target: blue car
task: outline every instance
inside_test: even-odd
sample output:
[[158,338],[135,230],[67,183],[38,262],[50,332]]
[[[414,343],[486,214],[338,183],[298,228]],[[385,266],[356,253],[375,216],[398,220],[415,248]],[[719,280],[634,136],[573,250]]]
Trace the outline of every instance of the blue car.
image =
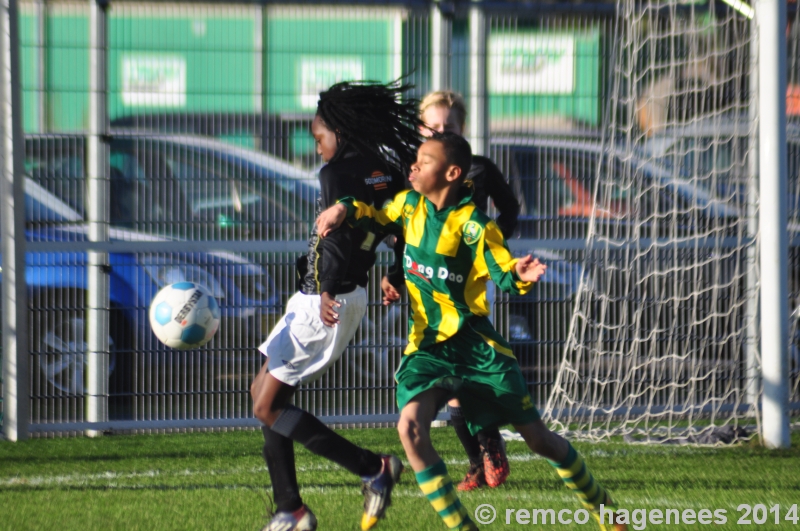
[[[114,252],[109,254],[110,316],[109,340],[110,350],[110,397],[112,418],[129,418],[134,403],[154,392],[159,384],[153,380],[173,377],[165,367],[179,364],[182,378],[191,380],[200,368],[192,366],[195,361],[241,364],[268,332],[267,327],[280,314],[281,308],[278,291],[263,267],[235,254],[219,252],[172,253],[168,255]],[[85,319],[87,280],[87,253],[78,251],[60,252],[46,249],[42,252],[29,252],[26,256],[26,280],[30,301],[31,392],[34,399],[34,418],[46,415],[47,408],[56,408],[53,398],[81,398],[84,393],[84,375],[86,344]],[[170,283],[187,280],[204,285],[218,300],[221,312],[220,329],[209,345],[198,351],[174,351],[161,344],[152,333],[147,315],[150,302],[158,290]],[[82,215],[32,179],[26,177],[26,237],[29,244],[87,241],[87,228]],[[161,237],[121,228],[111,228],[110,242],[168,241]],[[173,394],[190,393],[178,384]]]

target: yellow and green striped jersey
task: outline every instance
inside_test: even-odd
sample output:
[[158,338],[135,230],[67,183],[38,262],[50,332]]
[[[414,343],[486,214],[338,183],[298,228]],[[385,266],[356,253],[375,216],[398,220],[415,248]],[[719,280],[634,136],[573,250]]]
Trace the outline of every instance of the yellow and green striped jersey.
[[399,193],[392,202],[379,211],[369,205],[348,198],[341,201],[348,209],[348,223],[367,231],[399,234],[405,237],[404,271],[411,307],[409,344],[404,353],[409,354],[452,337],[473,316],[489,316],[489,308],[486,296],[486,283],[491,279],[501,290],[515,294],[528,293],[533,283],[521,281],[516,273],[515,266],[517,259],[513,258],[496,223],[473,204],[467,190],[463,189],[459,204],[438,211],[432,203],[416,191],[408,190]]

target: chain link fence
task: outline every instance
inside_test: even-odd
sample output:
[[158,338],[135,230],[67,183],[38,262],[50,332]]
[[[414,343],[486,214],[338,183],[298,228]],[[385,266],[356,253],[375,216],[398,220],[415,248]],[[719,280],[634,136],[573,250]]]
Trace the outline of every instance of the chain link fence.
[[[550,266],[547,276],[530,295],[513,299],[498,293],[494,307],[495,324],[511,341],[536,404],[545,406],[562,361],[579,287],[593,281],[585,253],[594,208],[596,153],[603,146],[619,24],[614,3],[519,4],[512,2],[361,2],[354,5],[298,3],[81,2],[24,0],[17,3],[24,161],[28,368],[30,432],[46,434],[110,430],[147,430],[255,426],[248,386],[264,361],[257,350],[295,289],[295,261],[304,251],[313,216],[320,162],[309,131],[319,92],[339,80],[366,79],[385,82],[401,78],[414,85],[412,96],[420,99],[431,90],[451,88],[464,95],[469,107],[467,134],[475,151],[494,159],[514,189],[522,207],[518,232],[509,244],[516,254],[532,252]],[[382,307],[377,281],[391,262],[389,250],[383,246],[368,291],[371,304],[359,330],[341,360],[321,379],[300,389],[294,402],[332,424],[390,423],[398,417],[392,380],[407,337],[407,305]],[[149,302],[162,286],[183,279],[205,284],[219,301],[222,317],[219,331],[207,346],[179,352],[164,346],[153,335],[148,319]],[[797,382],[796,356],[791,377]]]

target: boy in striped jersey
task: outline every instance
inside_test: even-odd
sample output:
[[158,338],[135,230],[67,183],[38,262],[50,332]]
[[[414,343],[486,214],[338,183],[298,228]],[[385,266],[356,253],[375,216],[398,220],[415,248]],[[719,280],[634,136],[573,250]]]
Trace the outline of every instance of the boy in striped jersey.
[[[453,398],[448,403],[452,425],[469,458],[469,468],[462,481],[457,484],[457,491],[469,491],[487,485],[493,489],[505,482],[511,470],[505,453],[505,445],[497,427],[482,430],[476,435],[471,434],[461,410],[458,398]],[[472,201],[482,212],[487,212],[490,197],[498,213],[495,221],[506,239],[511,237],[517,225],[520,205],[513,191],[498,167],[488,158],[473,154],[471,167],[464,181],[472,187]],[[450,89],[428,93],[419,104],[420,118],[426,124],[419,130],[424,137],[430,137],[436,132],[442,133],[446,131],[465,136],[467,110],[463,97]],[[383,289],[387,296],[394,296],[397,301],[401,297],[395,290]]]
[[597,517],[603,530],[624,530],[625,524],[616,523],[610,496],[594,479],[570,443],[547,428],[531,400],[524,378],[509,345],[488,320],[489,310],[485,294],[486,281],[492,279],[500,290],[524,295],[545,272],[546,266],[529,256],[514,260],[496,223],[472,204],[469,190],[460,186],[471,165],[471,150],[466,140],[452,133],[436,134],[421,146],[409,180],[414,189],[401,192],[382,211],[348,197],[321,214],[317,221],[319,235],[324,237],[346,219],[355,227],[405,236],[404,266],[412,311],[409,344],[395,377],[401,415],[398,428],[403,446],[423,492],[449,529],[477,529],[459,500],[443,461],[431,444],[429,428],[437,412],[453,395],[459,397],[471,432],[508,423],[513,424],[532,451],[548,459],[570,489],[575,490],[583,505]]

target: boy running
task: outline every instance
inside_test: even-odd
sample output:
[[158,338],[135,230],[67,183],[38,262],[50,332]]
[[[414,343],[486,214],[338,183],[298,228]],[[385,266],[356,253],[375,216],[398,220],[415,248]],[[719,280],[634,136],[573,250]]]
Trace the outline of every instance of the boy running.
[[[293,443],[300,442],[311,452],[325,457],[361,477],[365,500],[361,529],[370,529],[382,518],[402,469],[401,461],[394,456],[376,454],[353,444],[326,426],[311,414],[292,405],[290,400],[299,385],[316,380],[339,358],[352,338],[366,311],[366,287],[369,270],[376,261],[375,249],[383,237],[382,233],[342,226],[323,241],[313,226],[306,260],[297,262],[301,288],[288,302],[285,314],[259,349],[268,358],[251,386],[255,415],[263,424],[264,447],[263,455],[269,469],[277,512],[265,529],[269,531],[311,531],[317,528],[316,517],[302,501],[297,484]],[[337,83],[321,94],[312,128],[317,150],[327,164],[320,172],[321,191],[318,200],[318,213],[343,197],[351,196],[366,204],[384,205],[402,188],[418,141],[415,101],[400,102],[407,86],[355,83]]]
[[[508,423],[513,424],[533,452],[546,457],[567,485],[600,522],[601,529],[626,530],[626,525],[608,523],[614,516],[610,495],[593,479],[584,462],[567,440],[547,429],[531,399],[524,379],[507,341],[491,326],[485,292],[486,282],[491,278],[501,290],[524,295],[547,269],[530,255],[518,260],[513,259],[495,222],[482,213],[470,200],[469,190],[460,186],[472,163],[470,146],[459,134],[436,134],[421,146],[409,179],[414,191],[402,191],[391,204],[379,211],[350,197],[324,212],[317,220],[318,230],[323,238],[345,220],[366,230],[385,230],[406,238],[404,265],[412,312],[412,327],[405,355],[396,374],[398,406],[402,409],[397,430],[422,491],[450,529],[477,529],[454,490],[445,465],[431,444],[429,430],[436,413],[448,399],[458,394],[471,432]],[[605,523],[599,519],[604,508]]]
[[[497,427],[484,429],[473,436],[466,423],[458,399],[454,398],[448,402],[452,425],[469,458],[469,467],[465,476],[457,486],[458,491],[470,491],[485,485],[494,488],[504,483],[511,471],[505,452],[505,445]],[[489,158],[473,154],[470,169],[464,181],[472,188],[472,201],[482,212],[486,213],[490,197],[498,211],[496,222],[506,240],[511,237],[517,225],[520,205],[503,174]],[[422,100],[419,106],[420,117],[425,125],[419,129],[423,136],[429,138],[435,133],[450,132],[464,137],[466,118],[466,107],[462,96],[454,91],[444,90],[429,93]]]

